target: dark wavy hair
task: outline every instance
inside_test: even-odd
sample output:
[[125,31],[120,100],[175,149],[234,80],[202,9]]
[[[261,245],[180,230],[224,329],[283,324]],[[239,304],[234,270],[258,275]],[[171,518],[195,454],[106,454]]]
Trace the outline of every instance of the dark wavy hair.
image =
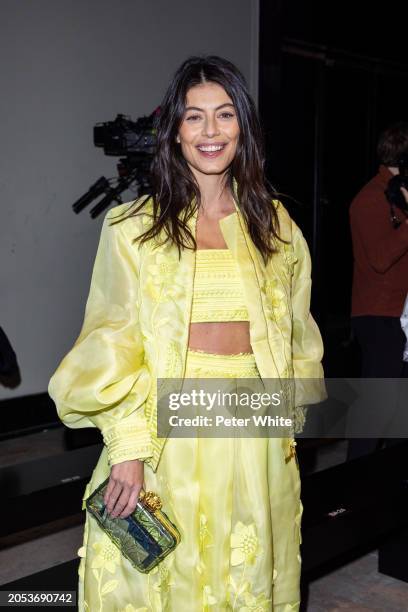
[[[185,113],[187,91],[192,87],[209,82],[221,85],[234,103],[240,131],[235,157],[227,171],[226,182],[244,218],[252,240],[263,256],[265,263],[276,250],[274,239],[280,240],[278,216],[272,200],[277,194],[264,175],[264,148],[261,128],[255,105],[249,93],[245,79],[237,67],[224,58],[211,55],[189,57],[177,70],[164,97],[156,125],[157,133],[157,148],[151,168],[152,194],[132,203],[130,215],[126,210],[126,218],[138,215],[149,199],[153,198],[153,223],[148,229],[134,240],[142,243],[157,237],[163,229],[166,235],[162,244],[170,240],[177,244],[180,256],[180,248],[196,248],[196,241],[186,223],[200,204],[200,190],[195,178],[182,154],[180,145],[176,143],[176,138]],[[237,198],[233,188],[233,179],[237,180]],[[184,241],[188,237],[194,246]]]

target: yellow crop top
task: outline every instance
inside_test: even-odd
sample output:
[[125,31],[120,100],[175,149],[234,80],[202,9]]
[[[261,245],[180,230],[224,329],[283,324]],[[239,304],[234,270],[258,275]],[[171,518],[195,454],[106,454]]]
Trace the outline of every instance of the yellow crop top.
[[244,299],[243,290],[238,268],[229,249],[197,249],[196,254],[196,262],[191,322],[250,321]]

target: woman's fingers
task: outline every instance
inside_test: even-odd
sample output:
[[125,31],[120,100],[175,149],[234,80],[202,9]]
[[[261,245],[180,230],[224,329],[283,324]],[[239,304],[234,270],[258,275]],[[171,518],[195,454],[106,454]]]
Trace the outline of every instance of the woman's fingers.
[[134,486],[136,487],[132,488],[126,505],[123,509],[121,513],[119,514],[120,518],[127,518],[135,509],[137,504],[138,498],[141,488],[140,486]]
[[113,487],[109,496],[107,500],[106,507],[110,515],[112,515],[112,512],[115,506],[117,501],[121,495],[123,487],[122,486],[118,481],[113,480],[112,476],[111,475],[111,479],[113,483]]
[[106,507],[110,498],[110,496],[116,484],[112,477],[112,475],[111,473],[108,483],[104,496],[104,501]]
[[110,514],[114,518],[118,517],[119,515],[127,505],[130,495],[130,489],[125,483],[122,487],[121,493],[118,497]]
[[128,460],[112,466],[107,488],[104,497],[105,505],[109,514],[113,517],[117,517],[126,518],[135,508],[140,490],[144,484],[144,465],[143,461],[137,460]]

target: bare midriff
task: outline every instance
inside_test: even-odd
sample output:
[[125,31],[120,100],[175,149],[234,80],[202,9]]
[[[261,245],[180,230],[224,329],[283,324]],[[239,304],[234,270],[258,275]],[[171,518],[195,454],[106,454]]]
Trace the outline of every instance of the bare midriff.
[[249,327],[249,322],[245,321],[232,321],[230,322],[202,322],[190,323],[189,348],[209,352],[220,354],[233,354],[242,352],[253,353],[250,342]]
[[[254,353],[250,344],[249,321],[222,321],[220,322],[195,322],[190,324],[188,347],[194,350],[199,350],[212,353],[221,354]],[[196,239],[198,249],[223,249],[228,248],[223,237],[218,223],[219,219],[205,219],[198,217]]]

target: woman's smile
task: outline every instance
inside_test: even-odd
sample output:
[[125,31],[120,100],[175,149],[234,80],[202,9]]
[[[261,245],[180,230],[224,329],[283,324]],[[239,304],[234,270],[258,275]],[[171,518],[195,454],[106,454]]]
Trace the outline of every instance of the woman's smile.
[[212,144],[201,144],[196,147],[200,153],[203,157],[211,159],[222,155],[226,148],[228,143],[214,143]]

